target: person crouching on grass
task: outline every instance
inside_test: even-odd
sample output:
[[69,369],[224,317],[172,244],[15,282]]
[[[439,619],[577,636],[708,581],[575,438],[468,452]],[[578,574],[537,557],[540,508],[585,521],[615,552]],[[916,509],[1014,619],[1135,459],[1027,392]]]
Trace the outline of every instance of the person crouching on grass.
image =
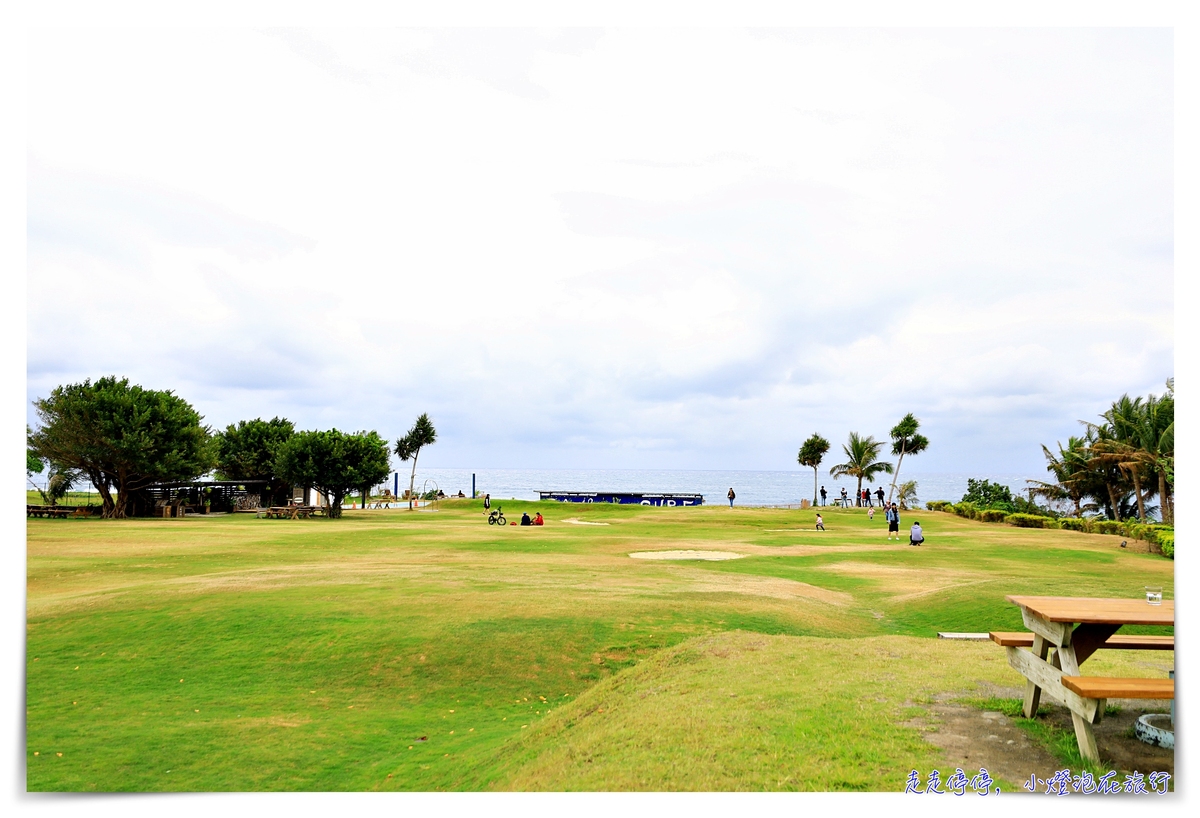
[[920,546],[924,540],[923,533],[920,524],[915,520],[910,530],[910,545],[915,546]]

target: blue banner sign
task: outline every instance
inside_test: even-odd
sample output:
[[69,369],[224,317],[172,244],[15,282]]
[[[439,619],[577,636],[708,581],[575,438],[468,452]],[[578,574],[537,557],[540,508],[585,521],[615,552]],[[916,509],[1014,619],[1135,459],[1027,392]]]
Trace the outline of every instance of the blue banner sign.
[[539,491],[540,499],[564,502],[633,504],[670,507],[681,506],[695,506],[704,504],[704,497],[700,494],[661,493],[594,492]]

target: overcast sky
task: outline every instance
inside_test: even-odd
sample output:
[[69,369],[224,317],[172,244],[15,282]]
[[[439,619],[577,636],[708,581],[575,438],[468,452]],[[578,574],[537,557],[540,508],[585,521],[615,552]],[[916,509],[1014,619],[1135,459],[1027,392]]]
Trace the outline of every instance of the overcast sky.
[[906,411],[919,416],[932,447],[911,468],[922,471],[1041,472],[1041,444],[1065,439],[1122,393],[1160,393],[1173,368],[1173,41],[1170,29],[638,30],[43,30],[30,40],[28,142],[28,400],[62,384],[113,374],[185,396],[215,428],[249,417],[287,416],[301,428],[374,429],[393,439],[428,411],[440,434],[421,464],[454,467],[789,469],[810,432],[842,444],[850,430],[882,437]]

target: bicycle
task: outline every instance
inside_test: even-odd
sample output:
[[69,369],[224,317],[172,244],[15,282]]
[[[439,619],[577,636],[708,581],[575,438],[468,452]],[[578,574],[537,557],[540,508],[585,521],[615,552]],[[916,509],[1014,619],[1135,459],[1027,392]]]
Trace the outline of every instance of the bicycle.
[[503,526],[507,524],[506,518],[504,516],[500,507],[498,507],[491,512],[488,518],[488,525],[499,525]]

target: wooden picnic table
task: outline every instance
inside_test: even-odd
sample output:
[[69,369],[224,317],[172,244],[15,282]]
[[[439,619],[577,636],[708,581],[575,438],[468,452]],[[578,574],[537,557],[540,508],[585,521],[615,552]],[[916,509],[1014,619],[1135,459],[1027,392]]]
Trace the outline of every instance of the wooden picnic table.
[[[1023,715],[1032,719],[1037,711],[1043,689],[1070,709],[1081,756],[1096,763],[1100,761],[1093,728],[1102,718],[1107,698],[1174,698],[1173,681],[1157,679],[1109,679],[1081,676],[1080,665],[1100,648],[1164,649],[1164,637],[1113,637],[1123,625],[1174,625],[1174,602],[1167,600],[1158,605],[1150,605],[1143,599],[1044,597],[1011,595],[1005,598],[1020,607],[1024,623],[1033,634],[1031,650],[1025,650],[1011,638],[1006,645],[1009,664],[1027,679]],[[992,634],[995,641],[1006,644],[1000,637],[1016,635]],[[1054,649],[1053,657],[1047,660],[1050,648]]]
[[266,518],[287,519],[300,519],[307,518],[313,515],[317,510],[315,506],[306,506],[293,505],[289,506],[274,506],[264,509],[260,509],[257,516],[265,516]]
[[27,517],[52,518],[65,518],[69,516],[83,516],[78,513],[77,507],[51,506],[27,504]]

